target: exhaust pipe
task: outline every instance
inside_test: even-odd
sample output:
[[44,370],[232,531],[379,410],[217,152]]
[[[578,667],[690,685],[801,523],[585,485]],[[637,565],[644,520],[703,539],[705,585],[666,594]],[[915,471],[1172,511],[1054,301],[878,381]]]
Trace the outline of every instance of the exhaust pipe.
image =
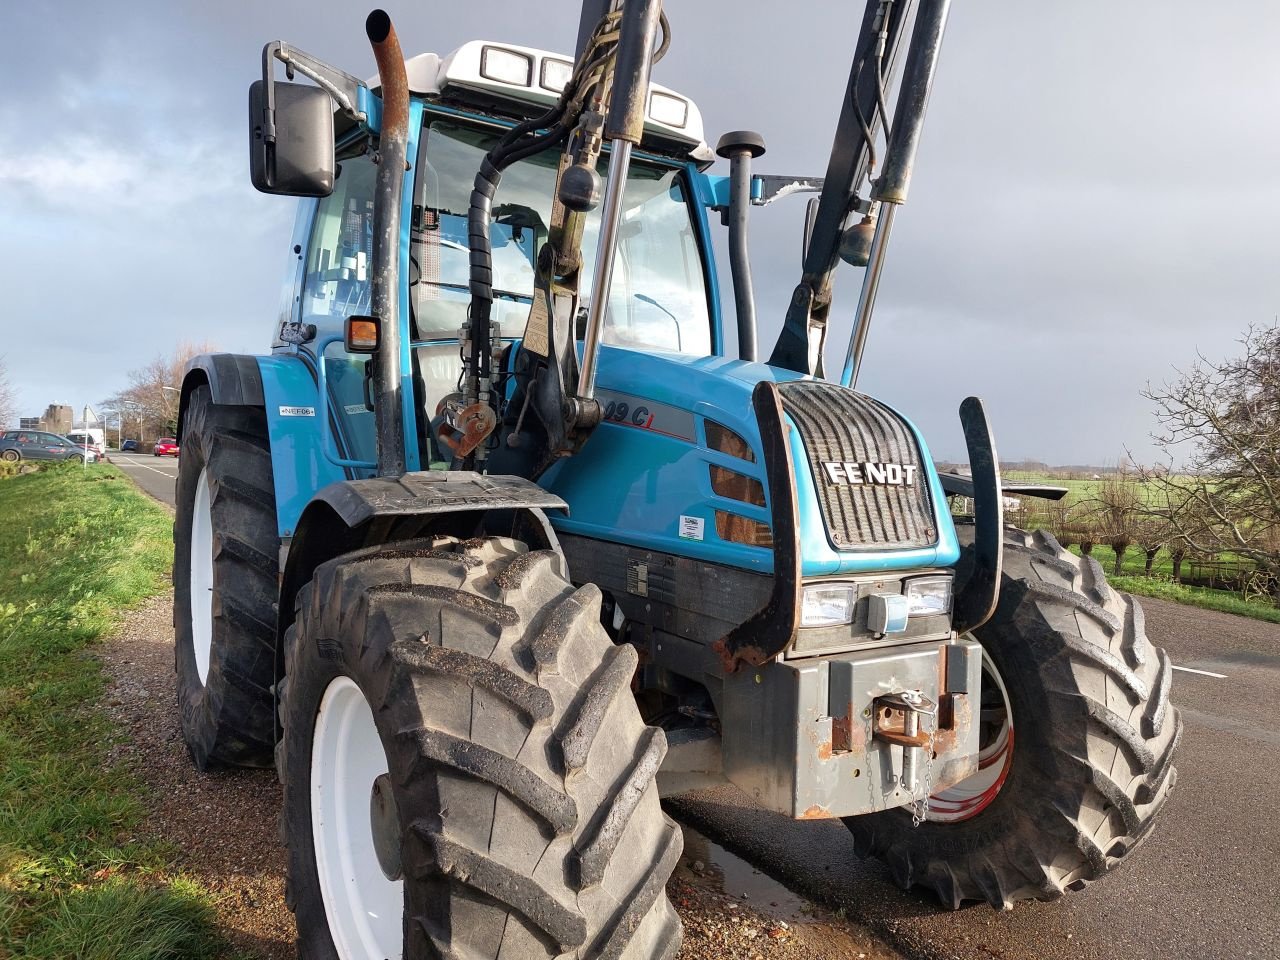
[[752,161],[765,153],[764,138],[752,131],[734,131],[721,136],[715,151],[720,156],[730,160],[730,202],[724,218],[728,226],[729,253],[735,300],[740,358],[745,361],[756,361],[757,357],[755,306],[747,236],[747,228],[751,205]]
[[373,360],[378,475],[397,477],[405,473],[405,437],[402,387],[399,277],[401,208],[408,139],[409,91],[402,50],[388,13],[376,8],[367,16],[365,27],[377,64],[383,104],[374,200],[371,269],[371,312],[380,321],[379,342]]

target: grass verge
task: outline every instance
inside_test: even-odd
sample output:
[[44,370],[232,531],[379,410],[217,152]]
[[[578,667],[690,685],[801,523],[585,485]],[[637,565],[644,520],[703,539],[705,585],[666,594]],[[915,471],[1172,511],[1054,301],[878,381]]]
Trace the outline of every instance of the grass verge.
[[1266,603],[1247,601],[1235,594],[1227,591],[1185,585],[1166,580],[1141,576],[1108,576],[1108,582],[1117,589],[1133,594],[1167,600],[1183,604],[1280,624],[1280,609]]
[[0,958],[127,960],[226,956],[228,952],[213,925],[210,899],[194,884],[167,871],[163,850],[137,842],[130,834],[146,799],[128,772],[103,762],[118,733],[97,706],[105,686],[100,666],[87,649],[115,626],[120,611],[164,589],[171,558],[171,517],[137,490],[114,466],[61,466],[0,481],[0,775]]
[[[1246,600],[1233,591],[1180,584],[1172,580],[1172,565],[1166,561],[1162,571],[1160,562],[1153,566],[1152,576],[1146,576],[1144,571],[1145,559],[1140,550],[1132,549],[1126,552],[1119,575],[1113,573],[1115,558],[1114,550],[1104,545],[1096,545],[1090,555],[1100,563],[1106,573],[1108,582],[1117,589],[1130,593],[1280,624],[1280,608],[1262,600]],[[1069,550],[1078,556],[1082,553],[1077,545],[1073,545]]]

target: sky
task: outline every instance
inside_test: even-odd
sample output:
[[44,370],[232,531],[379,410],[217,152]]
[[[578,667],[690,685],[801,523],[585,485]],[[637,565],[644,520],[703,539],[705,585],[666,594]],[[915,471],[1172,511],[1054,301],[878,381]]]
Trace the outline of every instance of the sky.
[[[1280,7],[1242,0],[1206,5],[1179,0],[1057,3],[955,0],[908,202],[897,217],[859,386],[903,410],[923,430],[937,459],[964,458],[956,408],[971,393],[986,400],[1001,458],[1101,464],[1151,457],[1152,408],[1139,392],[1196,359],[1229,357],[1246,326],[1271,323],[1280,311],[1280,58]],[[295,201],[256,194],[248,181],[246,96],[266,41],[282,38],[361,77],[376,72],[363,33],[364,8],[343,2],[36,1],[7,8],[0,45],[0,237],[0,348],[23,415],[38,415],[48,403],[94,404],[126,385],[128,371],[184,342],[210,341],[230,352],[266,352],[286,264]],[[666,0],[674,42],[653,77],[699,103],[712,144],[724,130],[756,129],[769,145],[757,173],[823,174],[862,10],[855,3]],[[447,52],[471,38],[572,51],[578,5],[470,0],[454,9],[420,0],[387,3],[406,52]],[[798,274],[803,197],[755,211],[750,233],[763,356],[770,349]],[[844,266],[837,278],[827,366],[840,370],[862,272]],[[722,282],[730,306],[727,260],[720,258]]]

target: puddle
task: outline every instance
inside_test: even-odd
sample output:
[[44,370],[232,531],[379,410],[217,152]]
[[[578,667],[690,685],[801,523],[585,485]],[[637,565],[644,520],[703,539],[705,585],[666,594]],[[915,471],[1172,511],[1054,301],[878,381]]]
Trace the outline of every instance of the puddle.
[[811,920],[816,909],[814,905],[690,827],[682,825],[684,836],[684,852],[681,864],[704,880],[710,880],[726,895],[746,901],[752,908],[775,918],[790,921]]
[[[686,945],[694,956],[705,956],[695,948],[699,942],[714,947],[720,957],[749,957],[755,960],[904,960],[903,956],[882,943],[869,929],[856,925],[797,894],[687,825],[681,825],[685,838],[684,852],[676,872],[678,877],[712,894],[700,917],[686,917]],[[750,938],[744,952],[741,936]],[[754,931],[754,926],[764,931],[763,936]],[[750,917],[763,918],[763,924]]]

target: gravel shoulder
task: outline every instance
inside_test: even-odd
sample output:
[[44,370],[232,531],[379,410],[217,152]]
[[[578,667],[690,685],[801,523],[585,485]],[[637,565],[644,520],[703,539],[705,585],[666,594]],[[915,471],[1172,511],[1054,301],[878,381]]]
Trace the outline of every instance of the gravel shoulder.
[[127,765],[144,784],[152,802],[138,832],[174,847],[173,869],[192,876],[215,894],[221,926],[230,943],[251,955],[272,959],[295,957],[293,916],[284,903],[285,856],[278,838],[279,785],[273,771],[222,771],[202,775],[193,767],[180,734],[176,706],[171,595],[156,597],[128,614],[118,635],[96,650],[110,678],[104,707],[127,735],[112,758]]
[[[108,759],[126,765],[143,782],[152,802],[138,832],[142,837],[161,841],[173,849],[173,869],[192,876],[215,894],[220,927],[232,945],[250,956],[272,960],[295,957],[293,916],[284,903],[285,856],[277,833],[281,790],[273,771],[224,771],[200,775],[190,763],[177,722],[170,596],[157,597],[128,614],[118,635],[96,649],[110,680],[103,706],[127,735]],[[740,890],[733,874],[744,866],[695,833],[686,836],[686,853],[667,888],[685,924],[685,943],[679,957],[685,960],[891,960],[898,957],[864,930],[777,887],[775,896],[764,878]]]

